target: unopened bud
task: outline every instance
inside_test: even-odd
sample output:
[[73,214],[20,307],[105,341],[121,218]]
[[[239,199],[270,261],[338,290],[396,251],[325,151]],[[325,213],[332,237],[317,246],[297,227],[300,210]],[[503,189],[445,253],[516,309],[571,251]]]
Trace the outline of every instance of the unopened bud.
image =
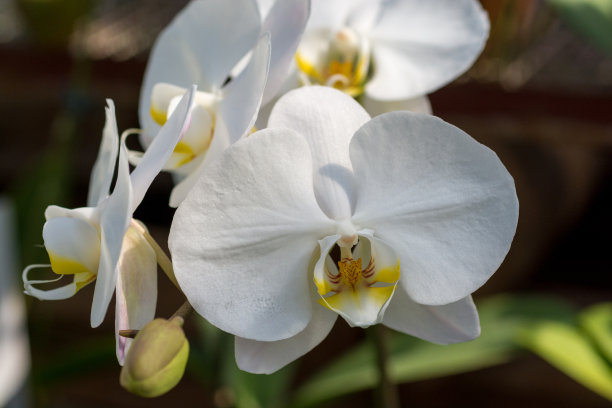
[[172,320],[156,319],[148,323],[137,335],[132,343],[125,360],[120,376],[120,383],[125,389],[134,394],[144,397],[157,397],[171,390],[182,378],[188,358],[189,350],[189,344],[182,329],[183,319],[175,316]]

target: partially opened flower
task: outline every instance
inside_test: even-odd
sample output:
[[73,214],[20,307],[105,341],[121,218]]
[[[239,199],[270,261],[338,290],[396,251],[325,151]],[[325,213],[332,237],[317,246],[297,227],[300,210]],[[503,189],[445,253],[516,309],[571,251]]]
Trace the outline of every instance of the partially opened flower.
[[470,67],[483,48],[488,35],[489,25],[486,14],[476,0],[396,0],[392,1],[376,0],[313,0],[311,16],[296,56],[297,67],[302,83],[332,86],[354,96],[362,95],[363,104],[372,115],[391,110],[384,104],[394,100],[393,109],[430,110],[427,99],[422,96],[450,82]]
[[460,130],[432,116],[406,112],[387,113],[371,120],[359,104],[342,92],[327,87],[305,87],[290,92],[278,101],[267,128],[232,146],[197,184],[176,212],[169,239],[177,279],[193,307],[214,325],[236,335],[236,357],[240,368],[257,373],[272,372],[310,350],[327,336],[339,314],[352,326],[366,327],[378,323],[439,344],[470,340],[479,334],[478,316],[470,295],[492,275],[508,252],[515,230],[519,210],[513,180],[495,154]]
[[[308,12],[308,0],[285,0],[266,5],[266,14],[263,19],[254,0],[197,0],[191,2],[160,35],[153,48],[141,90],[139,114],[144,133],[142,140],[146,146],[158,127],[163,125],[175,102],[193,82],[200,87],[192,111],[192,126],[176,148],[164,169],[173,172],[180,181],[172,192],[169,205],[177,206],[185,196],[205,166],[230,144],[251,132],[263,97],[267,100],[275,94],[284,78],[306,23]],[[138,153],[132,152],[131,162],[138,162]],[[270,82],[265,86],[270,62]]]
[[[169,157],[187,125],[188,111],[196,92],[194,87],[179,103],[174,113],[164,125],[137,167],[130,174],[124,137],[120,144],[112,100],[108,100],[106,111],[106,122],[99,154],[91,176],[87,207],[70,209],[50,205],[45,212],[46,223],[43,228],[43,239],[50,261],[50,265],[31,265],[24,270],[23,279],[26,293],[43,300],[55,300],[69,298],[87,284],[96,281],[91,312],[91,326],[96,327],[102,322],[113,294],[116,290],[116,329],[139,329],[154,317],[157,293],[156,273],[157,265],[155,253],[143,235],[143,227],[131,219],[133,213],[143,199],[146,191]],[[48,280],[31,280],[28,276],[32,269],[49,266],[59,278]],[[34,286],[66,279],[71,276],[73,280],[62,286],[46,290]],[[126,339],[117,336],[119,362],[123,361],[126,344]],[[117,160],[118,166],[116,181],[112,194],[109,193]]]

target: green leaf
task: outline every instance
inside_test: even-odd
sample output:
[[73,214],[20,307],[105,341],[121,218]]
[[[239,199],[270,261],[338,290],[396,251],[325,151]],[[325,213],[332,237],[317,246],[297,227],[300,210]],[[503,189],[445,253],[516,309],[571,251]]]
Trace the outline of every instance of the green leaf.
[[[509,360],[518,349],[515,339],[519,330],[532,322],[543,318],[564,321],[572,320],[574,312],[567,304],[557,300],[530,296],[517,296],[501,295],[479,303],[482,331],[481,337],[470,342],[443,346],[430,343],[396,332],[391,340],[390,375],[397,383],[440,377],[474,370],[503,363]],[[375,362],[375,351],[370,343],[364,343],[355,347],[336,360],[297,390],[293,406],[298,407],[314,406],[326,400],[350,393],[375,387],[378,379]]]
[[612,0],[548,0],[550,4],[558,10],[562,18],[578,32],[603,50],[612,53]]
[[605,360],[597,352],[590,341],[579,329],[568,324],[550,321],[536,324],[530,328],[523,330],[519,339],[523,345],[572,378],[593,391],[612,401],[612,370]]
[[612,303],[601,303],[587,309],[580,314],[579,319],[582,327],[588,335],[590,335],[592,339],[596,344],[600,351],[608,361],[612,363]]

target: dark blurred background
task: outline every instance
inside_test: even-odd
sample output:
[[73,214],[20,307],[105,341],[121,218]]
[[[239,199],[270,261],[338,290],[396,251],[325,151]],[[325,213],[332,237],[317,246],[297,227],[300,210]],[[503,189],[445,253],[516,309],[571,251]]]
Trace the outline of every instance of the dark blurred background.
[[[577,308],[612,299],[612,260],[609,249],[612,226],[612,35],[596,31],[597,15],[585,23],[562,1],[514,0],[482,0],[491,20],[491,33],[486,49],[471,70],[452,84],[430,95],[434,114],[459,127],[497,152],[515,179],[521,207],[517,234],[511,251],[501,269],[476,295],[476,300],[498,293],[528,293],[559,296]],[[119,129],[138,127],[137,110],[140,85],[150,47],[158,33],[187,2],[183,0],[0,0],[0,191],[16,200],[21,266],[46,261],[41,236],[44,208],[52,203],[70,208],[84,206],[90,170],[96,156],[104,119],[105,97],[115,100]],[[93,289],[92,284],[71,299],[59,302],[27,300],[32,358],[31,376],[25,388],[28,404],[38,407],[143,407],[187,403],[198,406],[231,406],[231,397],[198,375],[197,358],[192,358],[185,377],[176,389],[155,401],[136,398],[120,388],[114,350],[112,309],[101,329],[89,328],[89,311]],[[534,355],[524,354],[509,362],[478,371],[401,385],[401,395],[411,406],[534,407],[604,407],[610,404]],[[165,173],[156,180],[135,217],[142,220],[161,243],[165,242],[173,211],[166,206],[172,182]],[[296,385],[329,358],[363,337],[362,331],[349,328],[339,320],[330,337],[297,365]],[[158,315],[168,317],[183,301],[162,275]],[[368,391],[335,402],[336,406],[369,406]],[[187,325],[188,337],[196,339],[204,332],[193,319]]]

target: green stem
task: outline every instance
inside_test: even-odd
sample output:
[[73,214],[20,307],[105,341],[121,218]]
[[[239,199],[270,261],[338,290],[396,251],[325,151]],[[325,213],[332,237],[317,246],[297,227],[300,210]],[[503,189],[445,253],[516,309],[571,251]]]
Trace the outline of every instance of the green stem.
[[374,342],[376,353],[376,365],[379,376],[379,380],[376,391],[377,405],[381,408],[400,408],[399,397],[396,386],[390,377],[389,372],[389,353],[388,342],[389,332],[385,326],[379,324],[369,329]]

